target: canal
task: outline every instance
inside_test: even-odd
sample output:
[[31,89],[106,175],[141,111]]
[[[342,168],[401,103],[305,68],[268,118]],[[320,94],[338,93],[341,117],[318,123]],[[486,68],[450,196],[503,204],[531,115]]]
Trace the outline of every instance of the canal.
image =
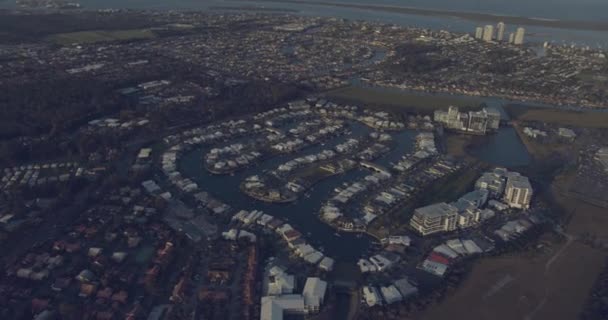
[[[339,232],[318,219],[318,212],[321,206],[332,194],[335,188],[365,177],[369,172],[362,169],[355,169],[345,174],[331,177],[316,184],[296,201],[291,203],[275,204],[255,200],[242,193],[239,188],[240,183],[249,176],[262,174],[277,167],[281,164],[300,156],[317,153],[325,149],[330,149],[350,138],[361,139],[374,130],[355,121],[349,121],[349,128],[352,134],[335,137],[323,143],[305,148],[296,153],[277,156],[271,158],[257,165],[238,171],[231,175],[214,175],[205,170],[202,165],[203,156],[211,148],[201,147],[183,155],[179,162],[180,170],[184,176],[190,177],[204,190],[238,210],[259,210],[287,221],[304,234],[308,242],[321,250],[327,255],[340,261],[354,262],[367,252],[373,239],[367,235]],[[511,168],[525,166],[531,163],[531,158],[513,127],[502,127],[496,134],[480,137],[482,141],[469,150],[470,154],[489,164]],[[417,132],[413,130],[406,130],[391,134],[396,147],[374,162],[388,168],[393,163],[397,161],[404,155],[414,150],[415,139]],[[235,142],[231,141],[224,144],[228,145]]]
[[519,136],[513,127],[509,126],[500,128],[497,133],[487,136],[481,137],[484,141],[477,145],[468,152],[479,160],[492,165],[510,168],[514,168],[527,166],[531,164],[532,158]]
[[[349,128],[352,134],[334,138],[324,143],[306,148],[297,153],[277,156],[269,159],[260,164],[237,172],[232,175],[214,175],[205,170],[202,165],[202,158],[209,147],[202,147],[183,155],[179,163],[180,170],[184,176],[190,177],[204,190],[236,209],[252,210],[256,209],[285,220],[304,234],[308,242],[320,249],[329,256],[338,260],[353,262],[366,253],[373,239],[366,235],[359,235],[352,233],[338,233],[332,228],[318,219],[317,214],[321,206],[330,196],[335,188],[345,183],[352,182],[362,178],[370,172],[360,169],[352,170],[346,174],[332,177],[321,181],[293,203],[277,204],[266,203],[251,198],[240,191],[239,186],[244,179],[252,175],[259,175],[299,156],[317,153],[325,149],[330,149],[350,138],[363,138],[374,130],[356,122],[349,122]],[[387,165],[397,160],[406,153],[412,150],[415,132],[407,130],[393,135],[396,147],[377,162],[382,165]]]

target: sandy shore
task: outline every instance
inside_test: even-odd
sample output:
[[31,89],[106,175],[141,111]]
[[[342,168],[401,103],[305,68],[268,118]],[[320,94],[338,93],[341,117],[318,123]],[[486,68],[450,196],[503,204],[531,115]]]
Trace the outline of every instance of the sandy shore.
[[608,31],[608,21],[590,21],[568,20],[557,20],[518,16],[498,15],[483,13],[429,9],[407,7],[343,3],[342,2],[307,1],[295,0],[264,0],[261,2],[290,3],[336,7],[377,11],[406,14],[456,18],[481,22],[496,23],[500,21],[508,24],[534,26],[538,26],[554,28],[602,31]]

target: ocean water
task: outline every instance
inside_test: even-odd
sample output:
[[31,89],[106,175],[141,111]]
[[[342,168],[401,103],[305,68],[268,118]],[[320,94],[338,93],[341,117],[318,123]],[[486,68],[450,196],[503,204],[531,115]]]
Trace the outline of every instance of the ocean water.
[[[511,15],[552,19],[585,20],[604,21],[608,20],[608,0],[477,0],[327,0],[325,1],[359,4],[398,6],[458,11],[479,12],[492,14]],[[213,5],[223,4],[228,5],[233,1],[211,0],[79,0],[75,0],[90,8],[159,8],[190,9],[201,9]],[[0,0],[0,6],[8,6],[14,3],[14,0]],[[263,2],[255,0],[245,0],[242,2]],[[313,2],[320,0],[301,0]]]
[[[254,0],[227,1],[223,0],[78,0],[86,9],[125,8],[159,10],[207,10],[213,6],[234,7],[255,5],[271,8],[283,8],[297,10],[301,15],[312,16],[332,17],[390,23],[401,25],[472,33],[477,25],[482,23],[463,19],[415,15],[347,8],[320,6],[312,4],[304,4],[269,2]],[[345,3],[411,7],[432,9],[519,16],[547,19],[596,21],[608,21],[608,0],[439,0],[302,0],[312,2],[324,1]],[[540,43],[547,41],[555,43],[576,44],[574,45],[608,48],[608,32],[602,31],[559,29],[524,25],[527,31],[527,40]],[[14,7],[14,0],[0,0],[0,7]],[[517,26],[507,24],[507,32],[514,31]]]
[[477,12],[493,14],[533,17],[552,19],[575,20],[589,20],[604,21],[608,20],[608,0],[496,0],[378,0],[374,1],[366,0],[335,0],[342,2],[349,3],[383,5],[411,7],[433,9],[458,11]]

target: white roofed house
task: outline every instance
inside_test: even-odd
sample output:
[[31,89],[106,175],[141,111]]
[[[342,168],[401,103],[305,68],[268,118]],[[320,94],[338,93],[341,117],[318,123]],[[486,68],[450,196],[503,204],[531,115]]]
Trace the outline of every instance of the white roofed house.
[[392,304],[399,301],[403,300],[403,298],[396,286],[392,285],[385,287],[381,287],[381,292],[383,297],[386,304]]
[[418,289],[409,282],[407,278],[404,278],[397,280],[394,282],[394,286],[398,289],[402,296],[404,300],[405,299],[418,293]]
[[304,244],[297,246],[295,249],[296,254],[297,254],[301,257],[303,257],[312,253],[315,252],[315,249],[311,246],[308,244]]
[[311,264],[317,264],[323,259],[324,255],[320,252],[315,250],[315,251],[305,256],[304,257],[303,259],[307,262]]
[[147,160],[150,158],[152,150],[151,148],[142,148],[139,152],[137,158],[140,160]]
[[388,244],[397,244],[405,246],[410,246],[411,242],[411,238],[405,235],[401,235],[403,236],[389,236],[387,240]]
[[334,261],[332,258],[328,257],[324,257],[319,263],[319,267],[320,269],[325,271],[330,272],[333,270],[334,262]]
[[359,266],[361,273],[372,272],[376,272],[377,270],[376,266],[368,260],[366,259],[360,259],[357,263],[358,267]]
[[432,261],[427,259],[423,262],[422,266],[421,266],[423,270],[441,277],[444,275],[447,270],[448,266],[444,264]]
[[454,259],[458,257],[459,255],[460,254],[456,251],[452,249],[447,245],[446,244],[442,244],[438,246],[437,246],[432,250],[445,256],[451,258],[449,259]]
[[563,127],[558,129],[558,134],[559,136],[570,140],[574,140],[576,137],[576,133],[572,130],[568,128],[563,128]]
[[377,289],[377,288],[370,286],[366,286],[361,290],[363,290],[363,294],[366,304],[370,307],[377,305],[381,305],[382,303],[382,299]]
[[377,271],[381,272],[388,269],[393,266],[394,263],[395,262],[384,255],[389,253],[386,253],[382,254],[378,254],[371,257],[370,257],[369,261],[375,265]]
[[446,243],[445,243],[450,249],[454,251],[460,255],[465,255],[467,252],[461,240],[459,239],[453,239],[446,241]]
[[594,159],[600,163],[604,168],[605,171],[608,172],[608,147],[601,147],[596,153],[594,157]]
[[286,273],[282,268],[276,266],[269,269],[268,286],[268,295],[274,295],[289,294],[293,293],[295,286],[295,277]]
[[290,314],[301,314],[305,313],[304,300],[303,296],[292,294],[293,295],[271,296],[262,297],[261,301],[260,320],[282,320],[285,313]]
[[314,277],[307,279],[303,291],[304,303],[306,311],[310,313],[318,312],[322,304],[323,304],[327,288],[327,283],[319,278]]
[[468,254],[474,254],[481,253],[484,251],[472,240],[467,239],[462,242],[464,246],[465,249],[467,250]]

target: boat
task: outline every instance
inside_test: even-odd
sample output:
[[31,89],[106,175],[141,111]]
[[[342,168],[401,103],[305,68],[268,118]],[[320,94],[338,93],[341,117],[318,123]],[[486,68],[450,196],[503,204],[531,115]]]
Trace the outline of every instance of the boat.
[[341,237],[341,234],[337,232],[336,233],[335,231],[334,236],[339,237]]

